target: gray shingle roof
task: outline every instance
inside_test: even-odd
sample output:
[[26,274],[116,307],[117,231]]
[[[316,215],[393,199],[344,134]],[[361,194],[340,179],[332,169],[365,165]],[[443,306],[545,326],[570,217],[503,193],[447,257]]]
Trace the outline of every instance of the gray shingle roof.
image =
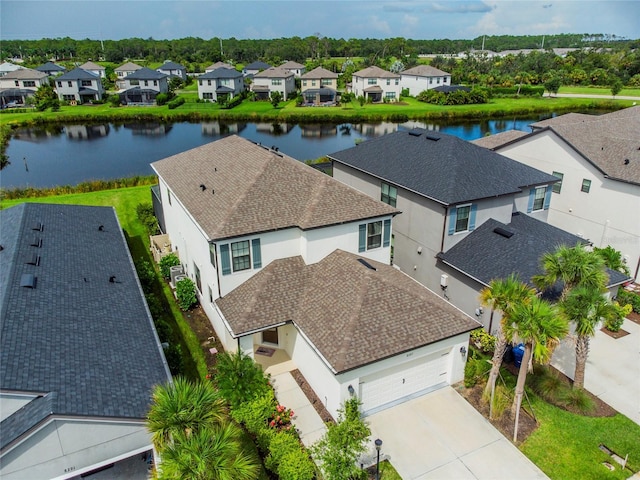
[[517,130],[510,130],[482,137],[471,142],[482,147],[490,149],[494,149],[503,145],[507,143],[518,139],[524,136],[528,135],[528,133],[523,131]]
[[[574,246],[579,243],[587,243],[583,239],[532,217],[521,213],[514,213],[510,223],[506,225],[494,219],[490,219],[477,228],[465,238],[446,252],[437,255],[440,260],[485,285],[494,279],[506,278],[514,272],[522,281],[531,284],[531,278],[535,275],[543,273],[539,262],[545,253],[554,252],[559,245]],[[625,275],[609,270],[609,285],[616,285],[629,279]],[[513,234],[509,238],[494,231],[497,227]]]
[[37,70],[25,68],[20,68],[20,69],[9,72],[1,78],[5,80],[16,79],[38,80],[47,77],[47,74],[43,72]]
[[337,250],[316,264],[306,265],[300,256],[275,261],[232,292],[216,302],[236,335],[286,322],[293,322],[317,348],[337,374],[475,329],[480,325],[458,309],[392,266],[366,260],[376,270],[370,269],[358,261],[360,256]]
[[252,70],[263,70],[273,67],[267,63],[260,61],[255,61],[245,66],[244,69],[245,71]]
[[139,65],[132,62],[126,62],[126,63],[120,66],[115,68],[114,71],[118,72],[119,71],[133,71],[141,69],[143,67]]
[[530,186],[555,183],[557,178],[454,136],[420,129],[408,131],[399,131],[370,140],[348,149],[328,155],[332,160],[352,167],[446,205],[451,205],[486,198],[517,193]]
[[90,61],[86,62],[78,67],[85,70],[106,70],[106,68],[105,67]]
[[223,67],[219,67],[211,71],[198,76],[197,79],[207,79],[230,78],[238,78],[243,76],[242,73],[234,69],[227,68]]
[[[26,203],[0,211],[0,258],[2,266],[0,270],[0,390],[47,393],[47,402],[36,402],[29,408],[41,413],[6,418],[0,425],[3,446],[22,434],[45,414],[144,419],[150,402],[150,393],[154,385],[169,380],[169,374],[114,208]],[[20,287],[23,274],[33,274],[36,278],[35,288]],[[29,264],[35,255],[39,256],[38,265]],[[42,242],[40,247],[32,246],[36,238]],[[43,226],[42,231],[32,229],[39,224]],[[48,404],[44,411],[37,405]],[[108,281],[114,275],[115,282]]]
[[273,151],[235,135],[222,139],[153,163],[152,167],[166,182],[173,193],[190,213],[211,240],[226,238],[293,227],[305,230],[319,227],[398,213],[395,209],[335,180],[297,160]]
[[175,62],[169,61],[167,61],[157,68],[157,70],[186,70],[184,66]]
[[142,67],[123,78],[126,80],[160,80],[169,76],[159,71],[152,70],[146,67]]
[[293,61],[288,61],[278,67],[288,69],[300,69],[305,68],[305,65],[303,65],[297,62]]
[[56,81],[69,80],[94,80],[99,79],[99,76],[91,72],[84,70],[80,68],[75,68],[68,72],[67,72],[56,78]]
[[46,62],[46,63],[39,66],[34,69],[42,72],[57,71],[61,71],[59,72],[65,71],[65,68],[59,65],[55,64],[51,62]]
[[451,74],[441,70],[429,65],[418,65],[418,66],[402,71],[400,75],[408,75],[430,77],[446,76],[450,76]]

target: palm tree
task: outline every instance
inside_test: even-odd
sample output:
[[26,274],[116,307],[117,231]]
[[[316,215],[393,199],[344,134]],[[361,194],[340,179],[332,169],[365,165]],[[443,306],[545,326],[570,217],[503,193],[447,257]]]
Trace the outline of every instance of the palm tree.
[[177,436],[189,437],[193,433],[207,427],[224,424],[228,418],[225,403],[217,391],[210,382],[201,382],[193,383],[183,377],[176,377],[172,383],[156,386],[152,395],[153,403],[147,416],[147,426],[152,434],[154,446],[160,451],[172,444]]
[[564,299],[570,290],[577,285],[582,285],[599,289],[606,284],[607,279],[602,258],[598,254],[586,250],[582,243],[572,247],[561,245],[556,251],[544,254],[541,261],[543,274],[534,276],[531,281],[541,290],[549,288],[559,281],[563,281],[563,289],[560,299]]
[[188,436],[179,434],[175,438],[175,442],[165,448],[163,452],[158,474],[158,479],[219,480],[253,480],[259,477],[259,464],[250,456],[243,451],[241,440],[242,433],[239,427],[232,423],[202,429]]
[[568,322],[559,312],[556,307],[545,301],[535,297],[529,302],[516,305],[509,316],[510,323],[505,324],[505,335],[513,340],[520,339],[524,344],[525,349],[518,375],[514,401],[512,407],[512,413],[515,417],[514,434],[514,442],[517,442],[519,415],[530,359],[540,363],[548,363],[555,347],[568,332]]
[[509,316],[514,307],[519,304],[529,302],[535,295],[535,291],[520,281],[515,274],[511,274],[507,279],[496,279],[491,281],[488,286],[481,290],[480,295],[480,300],[481,304],[502,312],[501,325],[496,337],[496,343],[492,360],[492,365],[488,381],[485,390],[485,395],[490,395],[490,419],[492,419],[492,408],[496,382],[507,344],[507,340],[504,333],[504,326],[509,320]]

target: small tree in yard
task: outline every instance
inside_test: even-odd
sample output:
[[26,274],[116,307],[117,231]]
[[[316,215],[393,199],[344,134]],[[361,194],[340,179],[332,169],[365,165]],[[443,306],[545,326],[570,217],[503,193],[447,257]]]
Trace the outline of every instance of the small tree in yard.
[[551,94],[557,94],[561,85],[561,81],[560,77],[556,76],[550,78],[545,82],[544,83],[544,88]]
[[327,431],[321,439],[311,448],[312,455],[319,461],[325,480],[350,480],[364,477],[364,472],[357,464],[358,457],[366,451],[366,444],[371,432],[369,427],[362,419],[360,413],[360,403],[357,397],[345,401],[343,408],[338,410],[338,422],[334,424],[327,424]]
[[282,100],[282,95],[279,91],[275,91],[271,93],[271,103],[274,108],[277,108],[279,104]]
[[178,257],[175,253],[171,253],[161,258],[159,265],[161,274],[166,280],[170,279],[170,269],[172,266],[176,266],[180,265],[180,261]]
[[195,284],[190,278],[184,278],[177,282],[176,287],[176,295],[178,304],[181,310],[186,311],[193,307],[197,303],[197,299],[195,290]]
[[623,84],[621,80],[620,79],[616,79],[611,86],[611,92],[614,97],[620,93],[620,92],[623,88]]

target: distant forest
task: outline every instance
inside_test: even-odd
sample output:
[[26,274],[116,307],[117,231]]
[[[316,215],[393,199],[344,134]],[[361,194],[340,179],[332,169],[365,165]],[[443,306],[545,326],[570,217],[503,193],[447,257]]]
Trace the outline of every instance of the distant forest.
[[[327,69],[349,75],[356,69],[374,65],[391,70],[405,69],[427,61],[418,56],[426,54],[437,55],[429,63],[452,74],[454,83],[506,86],[521,83],[536,85],[546,81],[552,76],[559,77],[563,84],[590,85],[610,85],[617,81],[630,86],[640,86],[640,39],[632,40],[605,34],[568,34],[537,36],[483,36],[470,40],[417,40],[401,38],[375,39],[335,39],[316,34],[305,38],[298,37],[256,40],[229,38],[213,38],[208,40],[191,37],[173,40],[163,40],[135,38],[119,40],[101,40],[62,38],[34,40],[2,40],[2,54],[5,59],[22,58],[27,66],[35,66],[53,59],[65,65],[91,60],[107,62],[117,65],[129,60],[145,65],[171,60],[183,64],[190,73],[200,73],[209,65],[217,61],[246,64],[260,59],[275,66],[289,59],[304,64],[310,69],[320,65]],[[449,58],[451,55],[482,49],[483,45],[485,50],[500,52],[506,50],[545,49],[528,55],[513,55],[495,58],[472,56],[462,59]],[[552,48],[576,48],[580,50],[561,57],[551,52]]]

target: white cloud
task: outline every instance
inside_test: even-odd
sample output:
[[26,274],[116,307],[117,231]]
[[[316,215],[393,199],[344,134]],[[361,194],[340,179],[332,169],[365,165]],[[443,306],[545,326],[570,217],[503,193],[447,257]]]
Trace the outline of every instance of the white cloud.
[[381,20],[377,15],[369,16],[369,22],[367,22],[368,27],[373,31],[383,34],[389,35],[391,33],[391,29],[388,22],[385,20]]

